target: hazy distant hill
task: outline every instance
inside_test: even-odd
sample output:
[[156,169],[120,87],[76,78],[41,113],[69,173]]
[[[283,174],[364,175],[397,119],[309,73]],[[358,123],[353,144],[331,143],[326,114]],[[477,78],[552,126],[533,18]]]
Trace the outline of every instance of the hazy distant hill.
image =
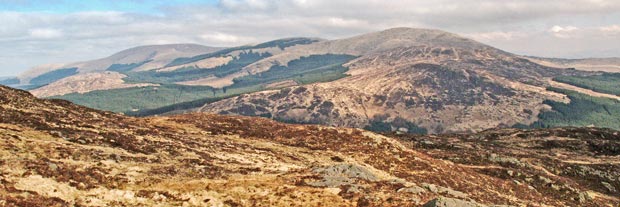
[[110,71],[139,71],[160,68],[177,58],[190,56],[212,52],[223,49],[193,44],[171,44],[169,45],[158,45],[142,46],[129,49],[122,51],[105,58],[89,61],[65,64],[50,64],[33,67],[32,69],[20,75],[19,78],[22,84],[45,85],[73,75],[95,72]]
[[16,78],[18,77],[13,77],[7,76],[9,77],[0,77],[0,85],[14,85],[19,84],[19,79]]
[[616,73],[620,72],[620,58],[598,58],[576,59],[547,58],[533,57],[525,57],[539,64],[548,66],[552,67],[565,68],[573,68],[578,70],[593,71],[612,72]]

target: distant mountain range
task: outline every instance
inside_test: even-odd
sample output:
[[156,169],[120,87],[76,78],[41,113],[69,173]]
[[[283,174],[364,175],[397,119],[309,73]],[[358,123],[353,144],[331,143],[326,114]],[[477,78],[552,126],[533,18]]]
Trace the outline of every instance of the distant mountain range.
[[364,128],[376,131],[398,131],[412,133],[436,133],[476,131],[500,127],[598,126],[620,129],[620,111],[616,89],[618,75],[598,71],[617,72],[620,65],[616,59],[565,60],[518,56],[451,33],[438,30],[396,28],[338,40],[326,40],[314,38],[288,38],[252,45],[228,48],[217,48],[184,44],[137,47],[98,60],[66,64],[38,66],[10,81],[16,81],[37,96],[63,99],[94,108],[141,116],[192,111],[267,117],[284,122],[317,124]]
[[20,82],[18,78],[13,76],[8,76],[4,77],[0,77],[0,84],[3,85],[16,85]]
[[214,52],[223,48],[208,47],[194,44],[171,44],[169,45],[158,45],[142,46],[124,50],[105,58],[89,61],[64,64],[51,64],[38,66],[20,75],[19,78],[23,83],[40,84],[47,84],[55,81],[57,79],[50,79],[50,81],[34,81],[31,79],[41,78],[41,76],[55,71],[59,74],[58,78],[64,77],[58,71],[64,70],[73,72],[67,72],[64,74],[79,73],[83,73],[107,71],[128,70],[140,71],[160,68],[177,58],[192,56],[201,54]]

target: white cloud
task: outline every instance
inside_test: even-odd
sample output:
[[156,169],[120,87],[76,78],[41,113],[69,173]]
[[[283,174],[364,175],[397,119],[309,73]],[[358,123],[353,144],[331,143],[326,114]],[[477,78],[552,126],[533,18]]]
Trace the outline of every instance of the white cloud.
[[578,29],[577,27],[571,26],[562,27],[562,26],[555,25],[549,30],[554,33],[555,33],[572,32]]
[[[395,27],[420,27],[441,29],[461,34],[512,52],[549,56],[590,56],[598,51],[608,51],[600,54],[608,56],[620,56],[619,46],[608,42],[620,36],[620,1],[615,0],[442,0],[278,0],[220,0],[217,4],[165,7],[158,14],[132,13],[112,11],[87,11],[72,13],[16,12],[0,11],[0,67],[0,74],[9,67],[14,71],[26,69],[36,64],[51,62],[69,62],[102,57],[130,47],[146,44],[175,43],[196,43],[215,46],[235,46],[287,37],[300,36],[334,39]],[[10,61],[27,57],[29,61]],[[545,48],[545,44],[554,46]]]
[[213,42],[217,45],[228,45],[238,43],[242,38],[238,36],[222,33],[210,33],[201,35],[199,37],[209,42]]
[[521,38],[527,36],[521,32],[509,32],[499,31],[495,31],[493,32],[488,32],[476,33],[464,34],[465,36],[479,40],[484,41],[488,41],[507,40],[512,40],[516,38]]
[[246,11],[251,10],[266,10],[273,6],[274,4],[269,1],[263,0],[220,0],[220,4],[219,5],[224,8],[231,10],[242,10]]
[[555,37],[562,38],[570,38],[575,37],[578,33],[579,28],[578,28],[574,26],[564,26],[564,27],[556,25],[549,29],[549,30]]
[[337,17],[330,17],[329,19],[328,17],[328,22],[331,26],[344,27],[351,27],[360,26],[364,25],[364,22],[356,19],[345,19]]
[[36,29],[31,29],[29,32],[29,36],[36,39],[56,39],[62,37],[63,35],[62,31],[56,29],[46,28],[34,28]]
[[610,25],[608,26],[600,27],[599,29],[603,34],[608,35],[620,35],[620,25]]

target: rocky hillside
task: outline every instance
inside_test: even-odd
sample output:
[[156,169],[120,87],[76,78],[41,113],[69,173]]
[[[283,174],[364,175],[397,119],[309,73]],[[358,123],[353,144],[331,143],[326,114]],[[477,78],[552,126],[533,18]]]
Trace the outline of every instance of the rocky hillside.
[[588,128],[557,128],[542,130],[522,130],[512,129],[490,130],[475,134],[461,134],[433,136],[394,135],[393,137],[400,139],[405,145],[427,154],[435,158],[453,162],[482,174],[509,180],[519,185],[525,185],[540,192],[546,192],[558,199],[572,199],[580,202],[595,198],[607,198],[619,204],[620,188],[620,132],[606,129]]
[[[395,139],[356,129],[284,124],[261,118],[195,114],[148,118],[133,118],[74,105],[66,101],[37,99],[27,92],[0,86],[0,205],[5,206],[241,206],[325,206],[454,206],[512,205],[517,206],[612,206],[617,203],[617,189],[618,132],[589,129],[559,131],[547,130],[526,131],[521,133],[500,131],[471,135],[471,140],[434,136],[419,138],[424,146],[437,144],[439,150],[418,147],[413,139]],[[548,153],[565,152],[575,162],[597,162],[592,165],[568,162],[564,166],[542,165],[538,162],[556,163],[542,158],[543,154],[529,155],[496,154],[487,156],[492,160],[476,159],[474,155],[486,156],[487,148],[502,150],[508,146],[516,152],[520,148],[537,151],[537,142],[545,147],[559,149]],[[513,135],[518,139],[532,140],[530,145],[506,142],[499,138]],[[586,143],[599,148],[569,150],[570,146],[580,147]],[[496,168],[475,168],[473,165],[500,165]],[[577,173],[600,176],[585,178]],[[466,149],[469,155],[454,154]],[[538,174],[547,171],[558,176]],[[572,145],[561,145],[565,139]],[[483,145],[472,145],[472,141]]]
[[[587,73],[573,70],[563,70],[539,65],[528,60],[450,33],[434,30],[399,28],[350,38],[299,46],[292,51],[316,51],[318,47],[330,52],[350,52],[360,57],[346,64],[348,77],[330,82],[250,94],[205,105],[200,111],[228,114],[236,114],[268,117],[287,122],[320,124],[364,128],[380,131],[400,130],[409,132],[432,133],[475,131],[502,126],[512,126],[518,124],[528,125],[538,120],[538,114],[549,107],[543,101],[569,102],[564,94],[546,90],[552,77],[563,75],[577,75]],[[279,58],[283,61],[282,54],[267,59]]]

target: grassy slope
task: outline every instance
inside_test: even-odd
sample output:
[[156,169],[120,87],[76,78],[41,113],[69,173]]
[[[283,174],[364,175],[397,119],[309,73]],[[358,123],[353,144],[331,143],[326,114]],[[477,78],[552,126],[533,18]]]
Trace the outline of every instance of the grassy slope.
[[259,87],[249,87],[229,89],[224,93],[222,89],[216,89],[206,86],[163,85],[156,87],[138,87],[132,88],[95,91],[83,94],[74,93],[61,96],[49,97],[54,98],[68,100],[75,103],[89,107],[104,110],[118,112],[127,112],[134,111],[138,109],[154,109],[164,107],[169,105],[192,101],[205,98],[216,99],[233,95],[251,92],[259,90]]
[[579,76],[562,76],[554,78],[555,81],[564,83],[592,90],[598,92],[616,95],[620,95],[620,73],[605,73],[600,75],[587,76],[583,77]]
[[553,111],[542,112],[539,116],[540,120],[528,127],[542,128],[568,126],[588,126],[593,125],[597,127],[602,127],[616,129],[620,129],[620,101],[607,98],[594,97],[573,91],[556,88],[548,88],[550,90],[566,94],[572,101],[568,104],[560,102],[550,101],[545,101],[545,104],[552,106]]
[[313,55],[295,60],[289,62],[287,66],[273,66],[267,71],[260,73],[235,79],[234,87],[246,86],[260,84],[266,84],[284,80],[294,80],[301,84],[305,84],[317,82],[323,82],[335,80],[347,76],[343,73],[349,70],[341,65],[355,58],[356,56],[327,54],[325,55]]

